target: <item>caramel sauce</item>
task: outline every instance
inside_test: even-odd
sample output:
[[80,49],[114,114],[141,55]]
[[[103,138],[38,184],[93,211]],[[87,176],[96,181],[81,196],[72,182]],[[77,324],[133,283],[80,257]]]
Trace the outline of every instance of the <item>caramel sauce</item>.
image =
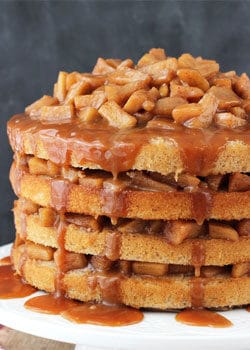
[[192,264],[195,268],[195,277],[192,278],[190,284],[191,282],[191,288],[190,292],[191,300],[191,306],[194,308],[201,308],[203,307],[204,295],[204,286],[205,280],[201,278],[200,277],[200,269],[203,264],[204,266],[206,255],[205,248],[202,242],[200,241],[195,241],[193,242],[192,251]]
[[35,312],[42,313],[57,315],[58,315],[70,308],[76,307],[76,306],[80,304],[81,303],[66,298],[62,296],[60,297],[56,297],[52,294],[45,294],[47,295],[43,295],[32,298],[26,301],[24,305],[25,307],[26,308]]
[[10,256],[6,256],[6,257],[0,259],[0,266],[5,265],[11,265],[11,257]]
[[51,206],[56,210],[59,212],[62,212],[66,211],[67,206],[67,202],[70,189],[70,184],[68,180],[55,178],[51,180]]
[[56,266],[55,283],[54,281],[55,287],[55,297],[57,298],[63,296],[64,294],[63,278],[65,273],[65,242],[66,224],[64,216],[65,215],[61,213],[60,215],[60,219],[57,225],[57,238],[58,250],[57,248],[55,259]]
[[191,129],[173,124],[173,129],[141,127],[134,128],[129,130],[119,130],[108,125],[105,120],[101,120],[97,123],[87,124],[80,123],[77,118],[72,119],[69,123],[59,123],[61,124],[49,123],[45,124],[38,120],[33,120],[25,114],[20,114],[11,118],[8,124],[8,134],[11,146],[15,152],[24,153],[24,137],[28,138],[34,155],[36,155],[36,147],[38,142],[41,142],[51,161],[60,164],[68,164],[71,155],[73,154],[77,161],[82,164],[89,162],[99,165],[103,169],[113,173],[114,175],[132,168],[136,158],[143,146],[149,144],[153,138],[161,138],[177,146],[180,152],[184,167],[183,171],[199,176],[206,176],[214,165],[220,151],[222,151],[228,141],[239,140],[250,146],[250,126],[234,129],[221,129],[213,127],[206,129]]
[[121,259],[120,258],[121,242],[121,234],[118,232],[117,231],[113,232],[112,231],[107,233],[105,245],[105,256],[109,259],[113,261]]
[[37,290],[31,286],[22,282],[21,278],[17,276],[13,270],[11,265],[2,265],[4,266],[0,266],[0,299],[5,299],[20,298],[28,296],[36,292]]
[[191,326],[206,327],[223,328],[230,327],[234,324],[233,323],[223,316],[215,312],[214,312],[207,310],[188,310],[190,309],[179,312],[175,317],[177,321]]
[[114,273],[103,273],[95,272],[97,273],[92,273],[88,278],[87,284],[88,283],[89,288],[94,291],[98,288],[100,289],[102,300],[107,303],[112,304],[120,304],[122,303],[121,292],[121,281],[124,277],[120,274]]
[[246,310],[249,312],[250,312],[250,306],[248,306]]
[[192,215],[196,222],[201,225],[204,221],[205,219],[210,217],[210,213],[213,203],[212,197],[211,193],[207,190],[199,190],[195,192],[192,192]]
[[63,317],[72,322],[79,323],[85,323],[98,325],[105,326],[124,326],[133,324],[141,322],[143,319],[143,313],[138,310],[126,307],[120,306],[109,306],[101,304],[84,304],[71,309],[70,309],[62,313],[62,317]]
[[126,195],[126,191],[124,191],[126,186],[122,181],[115,178],[116,179],[108,180],[104,181],[103,188],[101,191],[101,197],[102,209],[104,214],[109,216],[114,220],[118,218],[119,217],[126,217],[127,211]]

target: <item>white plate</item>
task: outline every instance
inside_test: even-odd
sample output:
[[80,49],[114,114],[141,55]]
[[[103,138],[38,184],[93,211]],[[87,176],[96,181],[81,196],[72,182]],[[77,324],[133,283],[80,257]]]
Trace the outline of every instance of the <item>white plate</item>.
[[[23,306],[24,302],[31,297],[8,300],[0,300],[0,323],[12,328],[34,335],[64,342],[84,345],[80,349],[87,347],[102,349],[127,349],[160,350],[165,349],[177,350],[188,348],[191,350],[223,349],[230,350],[250,350],[250,314],[244,310],[234,310],[221,313],[234,323],[233,327],[222,329],[203,327],[193,327],[184,325],[176,322],[174,313],[153,312],[144,312],[145,317],[142,323],[134,325],[122,327],[109,327],[73,324],[59,316],[40,314],[26,310]],[[9,254],[10,245],[0,247],[0,258]]]

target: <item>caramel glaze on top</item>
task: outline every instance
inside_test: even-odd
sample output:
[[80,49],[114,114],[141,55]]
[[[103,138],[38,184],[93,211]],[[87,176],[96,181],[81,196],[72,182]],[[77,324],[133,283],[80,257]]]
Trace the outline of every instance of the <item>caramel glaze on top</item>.
[[38,142],[41,142],[47,153],[50,160],[55,163],[63,165],[69,165],[72,152],[78,157],[77,161],[81,164],[89,162],[99,165],[103,169],[116,175],[120,172],[129,170],[133,167],[136,158],[142,147],[149,143],[153,138],[160,137],[177,145],[181,155],[184,167],[183,171],[198,176],[206,176],[214,166],[219,154],[223,149],[228,141],[241,141],[250,146],[250,128],[249,124],[243,127],[234,129],[223,129],[212,127],[204,129],[190,129],[180,125],[173,124],[173,128],[169,129],[161,128],[139,127],[131,129],[122,130],[117,129],[111,126],[104,120],[98,121],[98,123],[84,124],[79,122],[78,118],[73,119],[69,122],[53,123],[45,124],[38,120],[34,120],[24,114],[19,114],[12,117],[8,124],[8,133],[11,145],[14,152],[24,153],[24,137],[28,135],[29,142],[32,147],[32,152],[35,156]]

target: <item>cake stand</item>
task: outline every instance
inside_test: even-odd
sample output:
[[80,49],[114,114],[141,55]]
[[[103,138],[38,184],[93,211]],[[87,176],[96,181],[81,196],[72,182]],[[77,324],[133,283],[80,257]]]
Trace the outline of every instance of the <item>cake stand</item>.
[[[145,319],[140,323],[133,325],[121,327],[109,327],[89,325],[85,324],[81,325],[72,323],[59,316],[49,315],[36,313],[28,310],[23,307],[24,302],[31,297],[26,298],[5,300],[0,300],[0,323],[14,329],[37,336],[59,341],[77,344],[75,350],[99,350],[110,349],[114,350],[139,349],[148,350],[154,348],[158,350],[168,349],[175,350],[180,350],[185,348],[189,348],[193,350],[205,350],[218,348],[221,350],[246,350],[250,348],[250,314],[243,309],[224,312],[220,313],[233,322],[234,326],[230,328],[218,329],[214,328],[186,326],[175,321],[175,314],[163,312],[144,312]],[[9,255],[11,245],[0,246],[0,258]],[[43,293],[37,292],[36,296]]]

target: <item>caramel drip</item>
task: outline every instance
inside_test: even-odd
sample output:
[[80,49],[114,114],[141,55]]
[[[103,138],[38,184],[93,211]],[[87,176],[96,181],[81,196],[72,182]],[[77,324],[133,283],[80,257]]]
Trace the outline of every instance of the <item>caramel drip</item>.
[[14,160],[10,169],[10,173],[9,176],[12,187],[16,195],[17,196],[19,197],[20,196],[21,186],[21,181],[23,176],[28,172],[28,168],[20,165],[21,164],[17,164]]
[[59,212],[61,211],[62,212],[66,211],[67,207],[67,203],[70,190],[70,182],[64,179],[56,178],[55,179],[51,179],[51,205],[55,210]]
[[204,220],[210,217],[211,210],[213,203],[212,194],[207,190],[200,190],[196,192],[192,192],[192,216],[196,221],[199,225],[203,224]]
[[126,217],[127,212],[126,191],[124,191],[126,184],[125,184],[121,181],[117,179],[112,179],[114,180],[109,180],[104,182],[102,191],[101,192],[101,199],[102,209],[103,213],[109,216],[114,220],[118,218],[119,217]]
[[108,125],[105,120],[101,120],[96,124],[85,125],[76,118],[69,123],[53,124],[44,124],[37,120],[33,120],[24,114],[20,114],[13,117],[8,123],[8,133],[10,142],[12,147],[15,152],[25,153],[23,141],[28,137],[33,154],[37,155],[36,147],[39,141],[53,162],[60,164],[68,164],[73,153],[76,161],[80,164],[84,164],[91,162],[98,165],[105,170],[111,172],[115,175],[123,171],[126,171],[132,168],[139,153],[142,147],[150,143],[152,139],[159,138],[178,147],[184,166],[183,171],[199,176],[206,176],[214,166],[219,154],[228,142],[238,140],[250,146],[250,125],[236,129],[220,129],[213,127],[206,129],[191,129],[173,124],[173,128],[169,129],[159,128],[135,128],[128,130],[118,130]]
[[20,222],[20,238],[24,240],[24,242],[27,238],[27,213],[25,213],[22,209],[22,212],[21,210],[19,214]]
[[226,318],[218,313],[207,310],[185,310],[183,311],[182,311],[176,315],[176,320],[179,322],[192,326],[206,327],[223,328],[230,327],[234,324]]
[[107,233],[105,243],[105,256],[109,259],[113,261],[120,259],[120,253],[122,241],[120,232],[112,232],[112,231]]
[[204,297],[204,291],[205,281],[204,279],[200,277],[200,269],[203,264],[204,266],[206,255],[204,244],[200,241],[195,241],[193,242],[192,251],[192,264],[195,268],[195,277],[191,279],[191,291],[190,289],[191,303],[192,307],[196,309],[201,308],[203,307]]
[[64,295],[64,289],[63,280],[65,272],[65,238],[66,228],[67,228],[64,216],[64,213],[60,213],[59,218],[60,216],[60,218],[57,224],[57,240],[58,248],[55,254],[56,272],[54,285],[55,283],[55,296],[56,298],[61,297]]
[[101,295],[101,299],[105,302],[111,304],[122,304],[121,285],[121,281],[124,277],[121,275],[117,273],[95,273],[88,277],[88,287],[93,291],[94,291],[98,288],[100,291]]

